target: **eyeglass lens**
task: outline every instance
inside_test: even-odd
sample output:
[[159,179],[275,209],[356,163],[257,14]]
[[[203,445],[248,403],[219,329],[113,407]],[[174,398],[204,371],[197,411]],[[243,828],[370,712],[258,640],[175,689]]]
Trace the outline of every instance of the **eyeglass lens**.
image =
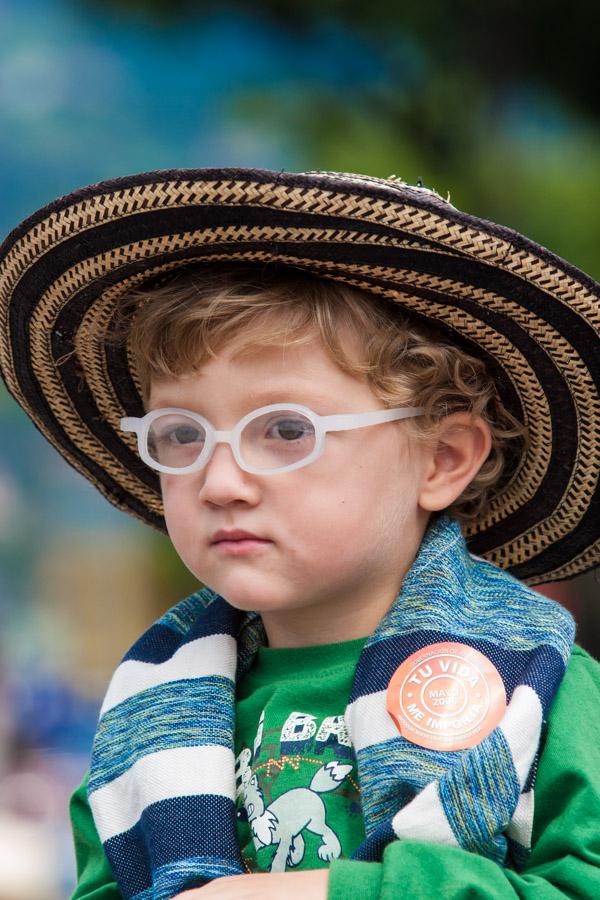
[[[313,424],[305,415],[296,410],[279,410],[258,415],[246,424],[240,436],[240,452],[244,464],[260,469],[273,469],[288,466],[309,456],[315,447],[316,437]],[[197,460],[205,446],[206,433],[201,423],[183,414],[165,414],[154,419],[150,426],[147,439],[147,451],[153,461],[172,468],[183,468],[191,465]]]

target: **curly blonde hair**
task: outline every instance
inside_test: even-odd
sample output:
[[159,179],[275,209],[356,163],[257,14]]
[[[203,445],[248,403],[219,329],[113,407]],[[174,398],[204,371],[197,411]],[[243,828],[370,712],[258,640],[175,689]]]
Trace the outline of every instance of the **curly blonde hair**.
[[[423,405],[426,415],[405,421],[407,426],[419,440],[435,443],[441,418],[461,410],[483,418],[492,432],[492,450],[472,481],[447,511],[464,524],[483,514],[495,489],[511,476],[527,444],[526,427],[504,407],[497,392],[496,385],[484,362],[461,348],[434,327],[423,323],[398,305],[338,281],[317,277],[294,267],[212,263],[178,270],[167,282],[142,285],[121,298],[110,334],[103,337],[105,343],[128,345],[142,389],[142,398],[146,406],[152,380],[194,373],[235,337],[237,357],[260,347],[308,344],[318,334],[327,353],[340,368],[351,375],[366,377],[375,396],[387,406]],[[359,336],[365,353],[361,361],[349,356],[339,336],[349,327]]]

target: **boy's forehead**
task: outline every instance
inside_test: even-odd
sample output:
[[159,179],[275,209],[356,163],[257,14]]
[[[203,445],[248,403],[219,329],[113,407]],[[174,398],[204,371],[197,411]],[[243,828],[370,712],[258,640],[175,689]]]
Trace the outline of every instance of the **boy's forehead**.
[[251,403],[255,407],[285,400],[306,404],[331,401],[332,395],[352,394],[352,386],[348,381],[355,381],[357,389],[364,379],[348,375],[326,352],[319,340],[307,344],[280,346],[228,346],[209,361],[198,366],[194,371],[171,377],[154,377],[150,379],[148,409],[197,401],[218,395],[222,401],[246,407]]
[[[253,387],[248,386],[237,395],[240,403],[249,402],[254,403],[258,406],[283,400],[287,400],[305,404],[311,401],[325,402],[331,399],[331,393],[319,389],[318,382],[312,383],[299,379],[272,382],[268,385]],[[153,381],[151,388],[149,402],[149,409],[172,404],[176,399],[180,402],[182,397],[189,397],[190,402],[197,401],[208,395],[203,389],[203,383],[192,378],[187,379],[183,377],[176,379]],[[219,398],[224,399],[225,391]]]

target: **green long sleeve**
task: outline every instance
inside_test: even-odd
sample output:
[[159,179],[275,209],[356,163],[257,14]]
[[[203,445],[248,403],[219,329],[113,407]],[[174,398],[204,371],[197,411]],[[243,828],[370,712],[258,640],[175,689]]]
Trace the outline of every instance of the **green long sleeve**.
[[115,881],[98,834],[87,798],[87,789],[88,775],[73,794],[70,803],[70,811],[74,841],[78,883],[71,900],[122,900],[122,896]]
[[328,900],[360,896],[361,900],[394,900],[404,897],[416,900],[439,896],[447,900],[507,900],[557,900],[562,897],[595,900],[600,894],[600,667],[582,648],[575,647],[571,661],[550,712],[545,745],[541,756],[535,788],[535,810],[531,857],[522,873],[501,868],[494,862],[463,850],[419,842],[397,841],[387,846],[382,863],[367,863],[344,859],[333,860],[330,866]]

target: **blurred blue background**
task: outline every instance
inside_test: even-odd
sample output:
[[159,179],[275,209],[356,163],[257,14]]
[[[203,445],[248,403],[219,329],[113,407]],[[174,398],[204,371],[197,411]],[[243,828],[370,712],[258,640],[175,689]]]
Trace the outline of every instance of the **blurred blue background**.
[[[595,66],[598,58],[598,8],[584,2],[567,11],[557,2],[485,4],[459,0],[453,4],[373,1],[364,6],[345,1],[241,3],[0,0],[0,240],[25,216],[56,197],[92,182],[134,172],[164,168],[239,165],[291,170],[315,168],[399,176],[414,184],[419,177],[464,209],[521,230],[600,279],[600,113]],[[67,798],[86,770],[99,702],[110,673],[131,642],[159,613],[196,587],[163,538],[114,509],[50,447],[4,389],[0,390],[0,900],[52,900],[66,896],[74,885],[74,865],[67,815]],[[592,575],[542,589],[568,605],[578,619],[578,642],[600,655],[599,585]]]

